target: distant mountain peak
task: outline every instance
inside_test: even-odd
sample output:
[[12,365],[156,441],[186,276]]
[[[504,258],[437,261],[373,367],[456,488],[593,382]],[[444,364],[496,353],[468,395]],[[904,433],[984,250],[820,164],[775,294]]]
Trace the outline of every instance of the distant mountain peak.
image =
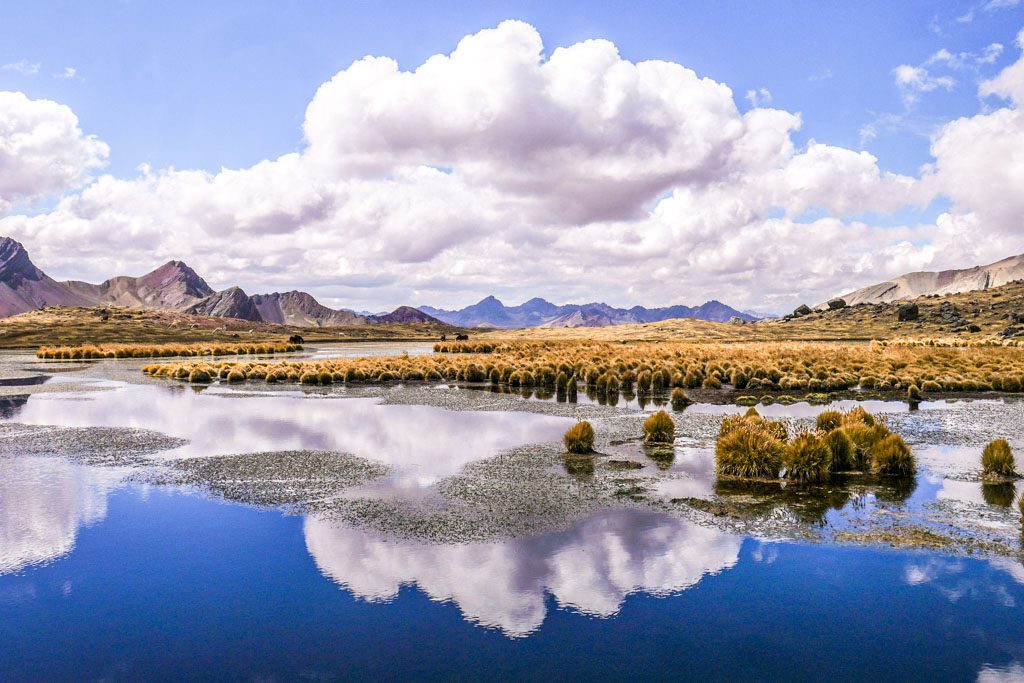
[[89,301],[72,290],[67,285],[55,281],[34,265],[23,245],[10,237],[0,237],[0,317],[14,315],[52,305],[81,306],[89,305]]
[[22,244],[9,237],[2,237],[0,241],[0,281],[15,289],[25,280],[38,281],[46,276],[32,263],[27,251]]
[[660,321],[671,318],[693,318],[724,322],[736,317],[746,320],[756,319],[714,299],[697,307],[675,306],[651,309],[640,306],[624,309],[614,307],[602,302],[556,305],[540,297],[534,297],[518,306],[506,306],[491,294],[475,304],[453,311],[424,306],[420,309],[444,322],[463,327],[495,327],[499,328],[603,326]]

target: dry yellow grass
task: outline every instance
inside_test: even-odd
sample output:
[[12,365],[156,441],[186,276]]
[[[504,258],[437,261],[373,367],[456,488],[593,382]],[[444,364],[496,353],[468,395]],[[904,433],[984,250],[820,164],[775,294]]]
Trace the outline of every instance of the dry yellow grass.
[[[674,319],[653,323],[597,328],[535,328],[519,330],[496,330],[474,335],[473,340],[484,342],[549,340],[554,341],[579,340],[614,342],[697,342],[863,341],[903,339],[905,343],[928,343],[935,340],[948,344],[1002,343],[1000,335],[1014,324],[1015,316],[1024,316],[1024,282],[1015,282],[997,288],[939,297],[923,297],[915,300],[920,312],[918,321],[899,322],[897,312],[900,303],[856,306],[838,310],[816,311],[807,316],[788,320],[775,319],[749,323],[720,323],[689,319]],[[953,332],[960,318],[979,327],[981,332]],[[950,317],[949,310],[958,313],[955,319]]]
[[[516,387],[558,388],[561,375],[567,384],[581,383],[599,392],[666,392],[674,387],[711,389],[721,386],[730,391],[742,391],[757,396],[762,392],[819,393],[859,389],[906,394],[912,384],[928,394],[933,392],[1024,391],[1024,349],[998,347],[943,348],[873,344],[799,343],[694,344],[690,343],[614,344],[589,341],[505,342],[494,344],[490,353],[456,353],[409,357],[344,358],[320,361],[285,361],[277,363],[234,362],[217,364],[216,370],[223,376],[232,369],[252,379],[320,383],[406,380],[443,380],[486,381]],[[158,373],[187,376],[196,364],[182,363],[180,372],[161,369]]]
[[113,344],[49,347],[42,347],[37,350],[37,357],[51,359],[87,359],[215,356],[286,353],[301,350],[303,345],[290,343],[264,342],[255,342],[250,344],[226,343],[199,343],[183,344],[175,343],[151,345],[139,344]]
[[255,322],[237,319],[200,316],[170,311],[142,310],[123,308],[87,308],[53,307],[0,319],[0,348],[36,348],[42,346],[70,346],[112,344],[223,343],[246,344],[268,342],[285,343],[293,333],[300,335],[308,342],[393,340],[438,340],[442,334],[454,335],[455,328],[433,324],[393,323],[339,327],[307,328]]

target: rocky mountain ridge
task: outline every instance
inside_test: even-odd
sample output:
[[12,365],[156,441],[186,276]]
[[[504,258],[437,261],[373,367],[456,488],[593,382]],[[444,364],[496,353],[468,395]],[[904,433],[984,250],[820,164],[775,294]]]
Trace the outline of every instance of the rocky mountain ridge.
[[923,296],[957,294],[972,291],[991,289],[1024,278],[1024,255],[1017,255],[989,264],[970,268],[939,271],[927,271],[908,273],[893,279],[865,287],[838,297],[848,305],[884,303],[914,299]]
[[76,281],[58,282],[49,277],[33,264],[22,244],[8,237],[0,237],[0,318],[50,306],[76,306],[85,307],[108,306],[167,311],[309,327],[362,325],[390,322],[441,322],[406,305],[382,316],[362,316],[347,310],[335,310],[322,305],[308,293],[297,291],[250,296],[237,286],[218,292],[183,261],[172,260],[141,277],[117,276],[98,284]]

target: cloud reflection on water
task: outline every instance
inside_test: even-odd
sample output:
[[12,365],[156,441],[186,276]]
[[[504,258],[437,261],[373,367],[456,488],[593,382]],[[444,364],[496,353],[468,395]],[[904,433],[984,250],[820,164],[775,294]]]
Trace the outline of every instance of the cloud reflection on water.
[[401,586],[414,584],[434,600],[455,602],[467,620],[502,631],[511,636],[524,636],[538,629],[546,617],[545,596],[550,593],[561,606],[599,617],[615,616],[626,596],[639,591],[655,594],[673,593],[697,584],[704,575],[717,573],[736,565],[742,538],[662,513],[632,510],[610,510],[593,515],[567,530],[539,536],[488,543],[442,545],[386,539],[310,516],[304,523],[307,548],[323,574],[363,599],[380,602],[395,598]]
[[73,549],[79,528],[100,521],[107,516],[107,495],[120,484],[124,472],[75,464],[59,458],[24,457],[0,459],[0,575],[16,572],[26,567],[47,562],[67,554]]

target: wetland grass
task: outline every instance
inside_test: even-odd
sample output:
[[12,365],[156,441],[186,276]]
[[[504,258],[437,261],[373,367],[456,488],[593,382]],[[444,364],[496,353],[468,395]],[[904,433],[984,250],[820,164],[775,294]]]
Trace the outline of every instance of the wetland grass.
[[[792,342],[776,343],[697,344],[680,342],[618,344],[581,340],[477,343],[456,342],[436,345],[437,354],[409,357],[344,358],[313,361],[278,361],[295,367],[297,374],[330,372],[335,381],[413,381],[422,379],[494,383],[526,388],[541,387],[558,391],[564,382],[566,395],[574,376],[604,397],[625,390],[640,396],[658,396],[667,391],[679,397],[675,390],[700,389],[732,403],[738,390],[748,392],[738,397],[746,404],[771,391],[821,402],[830,400],[830,394],[863,391],[903,397],[914,404],[926,393],[1024,392],[1024,349],[1013,346],[946,347],[907,345]],[[133,355],[216,355],[292,350],[259,345],[182,347],[130,351]],[[87,351],[78,347],[58,352],[85,357]],[[249,361],[237,360],[236,365],[245,366]],[[40,349],[41,356],[55,351]],[[785,403],[780,395],[773,400]]]
[[675,425],[671,417],[663,409],[647,418],[643,424],[644,436],[644,442],[648,444],[670,444],[674,442],[675,436]]
[[752,409],[742,416],[734,415],[722,419],[716,449],[716,467],[720,476],[756,479],[777,479],[782,471],[786,478],[799,482],[824,483],[834,474],[846,472],[869,472],[877,476],[892,477],[912,477],[916,472],[916,460],[910,448],[900,436],[894,433],[880,420],[860,407],[847,412],[825,411],[818,417],[816,430],[800,432],[790,440],[784,423],[765,420]]
[[986,445],[982,453],[981,459],[983,479],[998,480],[1018,477],[1015,461],[1010,444],[1004,439],[997,439]]
[[820,483],[828,479],[832,467],[833,455],[822,434],[817,432],[806,431],[797,435],[787,444],[783,453],[782,464],[787,478],[797,481]]
[[566,451],[571,454],[588,454],[593,452],[594,441],[595,435],[593,427],[589,421],[581,421],[565,432],[563,439]]
[[719,474],[726,476],[759,479],[776,479],[781,468],[785,445],[778,437],[777,432],[767,427],[768,423],[762,419],[734,416],[723,421],[721,433],[716,445],[716,466]]
[[876,475],[904,477],[913,476],[916,472],[916,460],[908,444],[898,434],[890,433],[871,448],[871,472]]
[[261,342],[250,344],[221,344],[201,343],[181,344],[177,343],[159,344],[113,344],[66,346],[44,346],[37,349],[37,357],[47,359],[68,359],[72,360],[85,359],[140,358],[247,355],[259,355],[300,351],[303,347],[299,344],[285,343]]

